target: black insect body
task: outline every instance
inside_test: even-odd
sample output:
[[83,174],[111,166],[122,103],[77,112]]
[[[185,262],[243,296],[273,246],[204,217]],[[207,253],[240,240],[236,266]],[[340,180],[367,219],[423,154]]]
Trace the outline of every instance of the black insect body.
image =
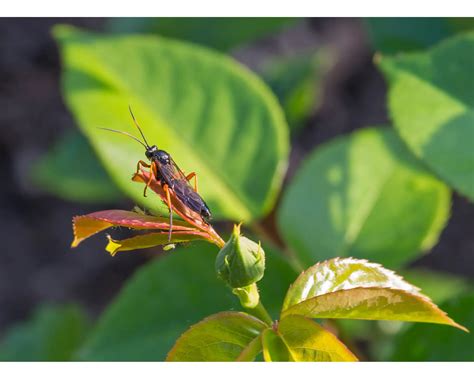
[[[158,149],[156,145],[150,146],[147,141],[130,108],[129,108],[132,118],[142,137],[144,142],[129,133],[117,130],[105,128],[99,128],[102,129],[126,135],[140,143],[146,149],[145,154],[151,163],[149,164],[141,160],[137,164],[137,174],[141,167],[145,167],[150,168],[151,175],[149,180],[144,189],[144,196],[146,196],[146,191],[154,177],[160,183],[167,197],[166,203],[169,209],[170,215],[169,241],[171,241],[172,223],[172,212],[173,214],[170,191],[174,193],[175,197],[178,198],[183,205],[201,216],[202,220],[206,223],[210,223],[211,215],[209,208],[197,191],[197,175],[193,172],[186,176],[174,161],[168,153],[163,150]],[[188,182],[194,177],[194,189]]]
[[211,213],[208,206],[202,198],[190,184],[189,180],[196,175],[192,173],[187,177],[177,165],[168,153],[159,149],[154,145],[147,149],[146,154],[147,157],[150,161],[155,163],[157,168],[157,180],[167,185],[175,194],[178,199],[189,208],[195,212],[201,215],[205,222],[209,222],[211,218]]

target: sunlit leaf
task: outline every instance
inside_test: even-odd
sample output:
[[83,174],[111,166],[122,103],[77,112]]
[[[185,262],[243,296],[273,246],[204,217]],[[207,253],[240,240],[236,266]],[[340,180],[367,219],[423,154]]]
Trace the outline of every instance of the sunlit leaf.
[[427,52],[398,55],[394,57],[382,57],[378,63],[388,82],[389,87],[388,98],[389,111],[395,127],[413,153],[422,160],[443,179],[461,193],[474,200],[474,155],[472,151],[472,142],[474,138],[474,79],[472,72],[474,61],[474,33],[469,33],[444,41]]
[[312,320],[298,315],[289,315],[281,319],[278,324],[278,331],[291,353],[292,358],[296,361],[306,361],[310,362],[321,361],[357,361],[357,359],[351,351],[338,339],[331,333]]
[[88,138],[103,164],[121,189],[138,203],[157,211],[161,202],[151,197],[143,198],[143,187],[129,181],[138,160],[145,159],[143,148],[131,138],[97,129],[103,127],[137,133],[128,113],[128,103],[131,105],[148,141],[170,152],[177,164],[187,173],[194,171],[199,175],[199,191],[210,207],[215,218],[228,218],[246,221],[262,216],[272,208],[281,185],[287,163],[288,149],[288,129],[283,114],[274,95],[258,77],[228,57],[198,46],[153,36],[110,36],[87,33],[63,26],[54,28],[54,33],[59,42],[63,64],[63,86],[66,101],[83,132]]
[[408,151],[392,129],[386,128],[369,128],[336,139],[316,149],[303,164],[286,190],[278,216],[279,229],[287,242],[304,262],[308,266],[319,260],[341,256],[351,256],[373,260],[393,268],[415,259],[422,251],[430,249],[436,242],[449,216],[450,200],[450,190],[429,172]]
[[282,311],[282,318],[288,315],[295,314],[313,318],[341,318],[375,320],[392,320],[418,322],[426,322],[450,325],[464,330],[466,329],[451,319],[425,296],[420,293],[418,288],[413,286],[394,273],[378,265],[361,260],[347,259],[334,259],[313,266],[301,274],[290,288],[285,299]]
[[107,173],[100,164],[89,143],[78,131],[68,133],[61,138],[51,150],[34,165],[32,175],[34,180],[40,187],[53,194],[65,199],[75,201],[97,203],[111,203],[120,200],[123,196],[109,177]]
[[288,290],[282,307],[283,311],[292,306],[314,297],[337,291],[358,288],[383,287],[395,289],[399,289],[416,294],[420,293],[420,289],[408,283],[392,271],[385,268],[378,264],[358,259],[348,258],[342,259],[337,258],[322,262],[316,264],[301,273]]
[[288,347],[284,341],[279,334],[275,330],[271,329],[265,329],[261,335],[264,359],[268,362],[282,362],[295,361]]
[[64,361],[71,360],[74,352],[79,346],[86,336],[89,328],[89,323],[86,316],[82,310],[75,306],[43,306],[36,311],[30,320],[18,324],[9,329],[0,342],[0,361]]
[[223,312],[210,316],[189,328],[176,342],[167,357],[167,361],[229,361],[252,360],[261,350],[260,340],[259,336],[262,330],[268,326],[265,323],[250,315],[238,312]]
[[394,361],[474,361],[474,335],[472,332],[474,329],[474,293],[472,291],[451,299],[442,304],[442,308],[449,312],[451,316],[471,330],[471,333],[467,334],[460,331],[437,327],[433,325],[416,324],[397,336],[393,353],[387,359]]
[[277,18],[273,17],[261,18],[238,18],[234,17],[216,18],[201,17],[195,18],[179,17],[181,18],[114,18],[109,21],[108,26],[110,31],[122,33],[155,33],[163,36],[185,40],[204,45],[221,50],[228,50],[242,44],[265,36],[293,23],[296,20],[289,18]]

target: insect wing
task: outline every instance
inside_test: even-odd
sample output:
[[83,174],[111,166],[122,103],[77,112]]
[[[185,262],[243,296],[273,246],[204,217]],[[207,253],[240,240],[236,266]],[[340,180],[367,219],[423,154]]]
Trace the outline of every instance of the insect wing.
[[204,201],[189,183],[184,174],[174,161],[170,157],[170,163],[166,165],[160,165],[159,169],[164,179],[170,186],[180,200],[188,207],[196,212],[200,213],[205,205]]
[[189,186],[190,186],[184,174],[181,170],[176,164],[170,157],[170,164],[162,164],[156,161],[158,169],[164,180],[164,181],[170,185],[170,187],[174,187],[178,182],[182,182]]

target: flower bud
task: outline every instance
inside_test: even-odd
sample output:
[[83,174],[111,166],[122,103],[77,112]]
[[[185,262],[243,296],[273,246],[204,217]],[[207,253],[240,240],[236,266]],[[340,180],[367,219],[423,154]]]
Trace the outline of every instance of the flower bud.
[[238,288],[247,287],[263,278],[265,266],[265,256],[264,251],[260,245],[247,238],[240,235],[240,225],[235,225],[233,232],[230,238],[218,254],[216,260],[215,265],[218,276],[226,282],[231,288]]

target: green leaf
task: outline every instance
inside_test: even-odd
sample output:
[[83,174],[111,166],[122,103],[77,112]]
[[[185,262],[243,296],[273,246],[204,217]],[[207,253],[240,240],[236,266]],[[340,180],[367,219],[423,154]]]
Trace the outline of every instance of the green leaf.
[[263,331],[261,336],[263,351],[264,360],[268,362],[291,362],[295,361],[288,347],[284,341],[279,333],[272,329],[267,329]]
[[262,70],[262,75],[264,79],[269,85],[277,96],[285,111],[286,117],[293,132],[301,128],[308,117],[317,110],[320,102],[322,86],[322,78],[326,73],[329,67],[329,60],[326,51],[318,51],[313,53],[302,54],[295,56],[276,59],[272,59]]
[[278,324],[278,332],[291,353],[292,358],[296,361],[305,361],[309,362],[324,361],[356,361],[358,360],[350,350],[337,338],[331,333],[312,320],[298,315],[290,315],[281,319]]
[[442,304],[442,307],[461,323],[471,330],[470,335],[457,330],[452,330],[445,328],[439,328],[434,325],[423,325],[421,324],[413,325],[405,331],[397,336],[393,353],[388,359],[395,361],[474,361],[474,336],[471,331],[474,330],[474,292],[471,291],[456,298],[453,298]]
[[148,141],[170,152],[174,159],[185,172],[195,171],[199,176],[199,189],[216,218],[227,218],[246,221],[263,216],[272,208],[281,185],[288,158],[288,129],[282,112],[275,97],[258,77],[228,57],[201,47],[152,36],[109,36],[82,32],[62,25],[53,31],[60,44],[64,70],[63,83],[66,101],[82,130],[90,140],[99,157],[119,187],[138,203],[156,211],[162,209],[156,199],[142,196],[143,187],[129,181],[138,160],[145,158],[143,147],[125,136],[97,129],[98,126],[136,133],[136,129],[131,124],[127,104],[131,105]]
[[83,340],[89,328],[89,324],[86,316],[82,310],[75,306],[41,306],[34,314],[30,320],[23,322],[12,327],[6,334],[0,344],[0,361],[64,361],[71,360],[73,352],[75,351]]
[[392,54],[401,51],[405,51],[420,50],[428,47],[460,31],[465,30],[474,29],[474,23],[472,19],[447,18],[419,18],[411,17],[409,18],[368,18],[364,20],[371,40],[375,50],[379,51],[386,54]]
[[466,329],[451,319],[425,296],[420,293],[418,288],[408,283],[391,271],[386,269],[379,265],[362,260],[356,260],[351,258],[341,259],[335,259],[316,264],[301,274],[289,289],[283,305],[281,318],[293,314],[314,318],[342,318],[370,320],[392,320],[418,322],[426,322],[450,325],[465,330]]
[[341,256],[351,256],[370,259],[391,267],[397,267],[416,258],[421,251],[429,250],[436,242],[449,216],[450,192],[444,184],[432,176],[408,151],[392,129],[386,128],[368,128],[334,140],[316,149],[304,163],[287,189],[278,216],[279,229],[287,242],[307,266],[318,260]]
[[[178,249],[140,269],[130,280],[101,317],[97,325],[77,356],[78,359],[100,361],[106,360],[133,361],[164,360],[176,340],[188,327],[211,314],[226,310],[239,308],[237,298],[223,284],[217,277],[213,267],[217,250],[213,245],[193,241],[191,245]],[[272,275],[262,281],[265,304],[269,310],[276,310],[281,299],[271,295],[279,293],[280,284],[272,285]],[[266,256],[269,269],[281,261],[268,249]],[[283,267],[280,271],[275,271],[274,280],[280,280],[286,283],[288,279],[275,277],[277,272],[286,272]]]
[[266,36],[294,23],[296,19],[286,18],[236,18],[232,17],[218,18],[181,18],[115,18],[110,20],[108,24],[108,29],[113,32],[126,33],[155,33],[167,37],[185,40],[199,44],[205,45],[220,50],[228,50],[243,44]]
[[210,316],[189,328],[178,340],[167,356],[167,361],[243,361],[253,361],[261,350],[260,337],[260,332],[268,326],[260,320],[245,313],[235,312],[222,312],[217,314]]
[[69,200],[83,202],[99,203],[108,202],[106,203],[116,202],[124,197],[112,181],[97,159],[88,141],[79,132],[75,131],[65,134],[49,152],[34,165],[32,173],[33,179],[40,187],[49,192],[64,199]]
[[401,54],[394,57],[382,57],[378,63],[389,84],[388,101],[389,111],[394,124],[398,132],[414,154],[426,163],[430,168],[462,194],[474,200],[474,155],[471,150],[474,139],[474,79],[472,73],[474,50],[474,32],[447,40],[424,53]]

